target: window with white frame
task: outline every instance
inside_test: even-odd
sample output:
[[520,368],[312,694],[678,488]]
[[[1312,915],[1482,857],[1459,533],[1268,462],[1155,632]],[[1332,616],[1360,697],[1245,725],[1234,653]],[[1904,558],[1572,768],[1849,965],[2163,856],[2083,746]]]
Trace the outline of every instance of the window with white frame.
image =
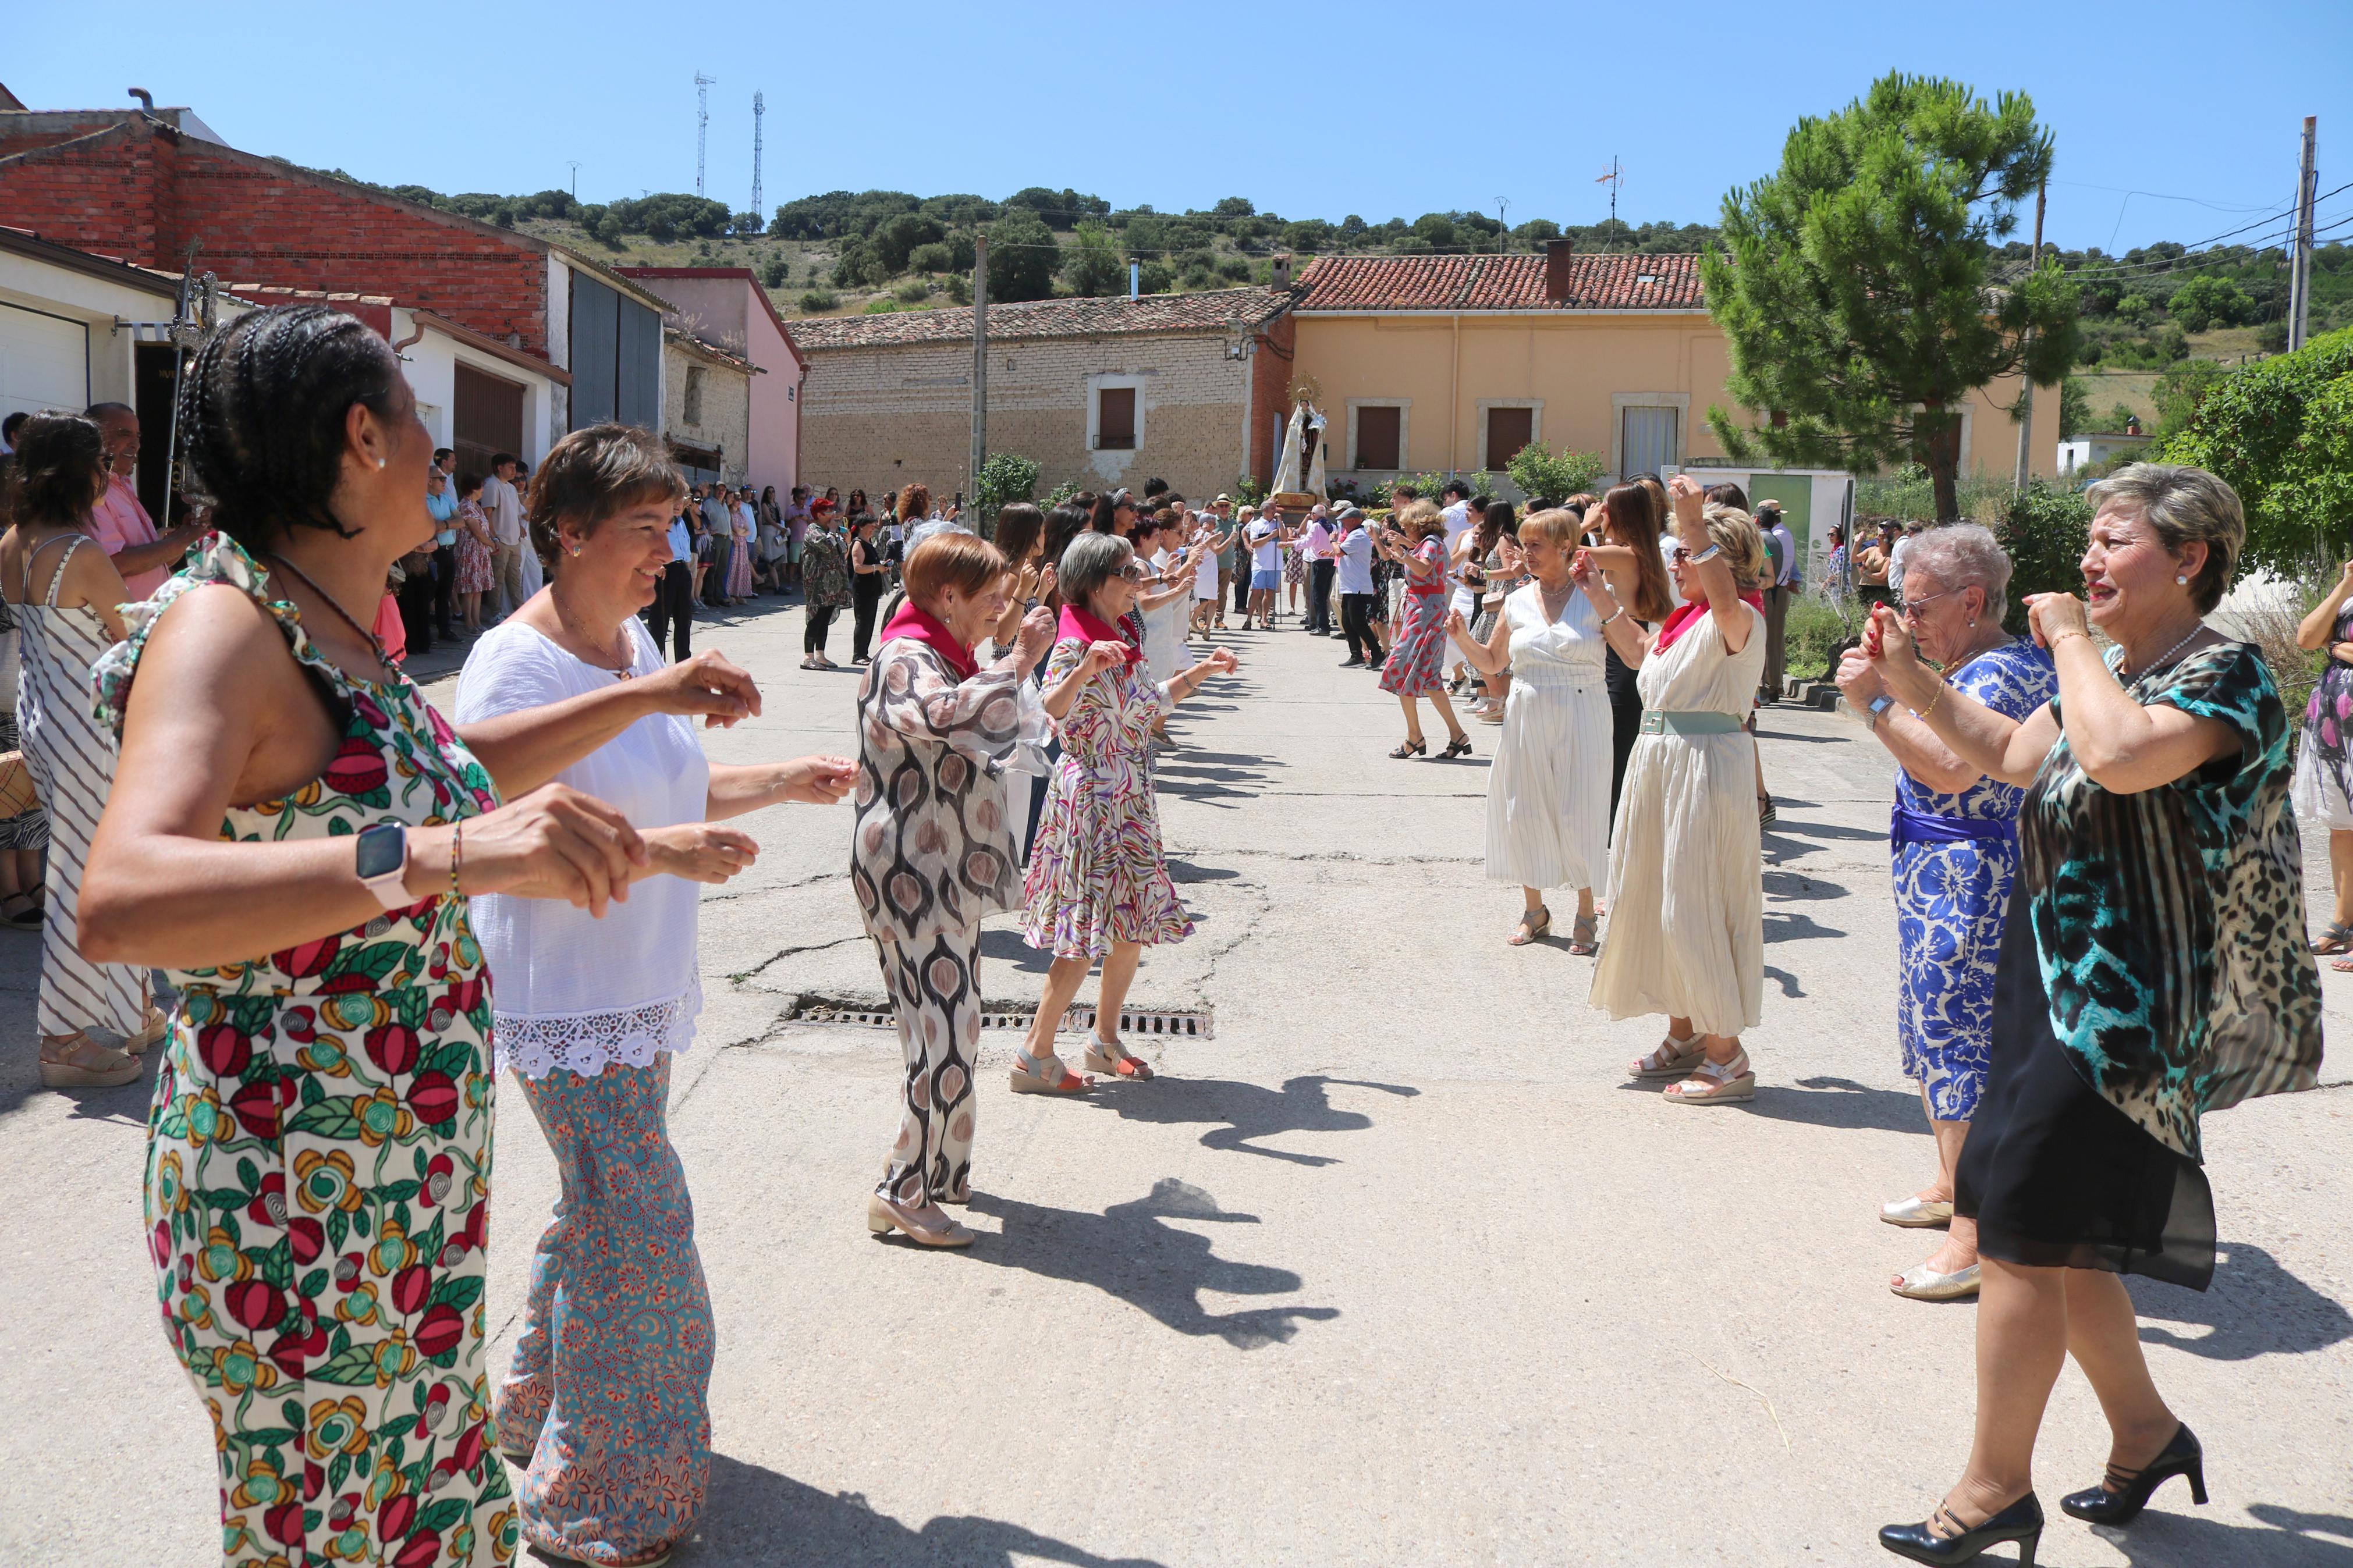
[[1689,395],[1685,393],[1621,393],[1613,395],[1612,471],[1620,478],[1646,472],[1660,473],[1683,463],[1686,448]]
[[1542,399],[1481,399],[1477,404],[1481,433],[1482,468],[1501,474],[1522,449],[1542,441]]
[[1144,376],[1129,374],[1102,374],[1090,377],[1087,389],[1088,447],[1094,451],[1141,451],[1145,437],[1145,401],[1144,395]]
[[1347,405],[1347,447],[1349,469],[1359,471],[1398,471],[1405,468],[1409,447],[1409,423],[1410,399],[1349,399]]

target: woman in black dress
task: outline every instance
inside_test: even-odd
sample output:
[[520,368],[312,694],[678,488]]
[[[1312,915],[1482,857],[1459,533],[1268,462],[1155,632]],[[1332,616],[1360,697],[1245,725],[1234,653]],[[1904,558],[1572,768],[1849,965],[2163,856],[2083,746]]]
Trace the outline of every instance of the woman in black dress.
[[878,609],[891,570],[875,543],[876,519],[870,515],[852,518],[849,556],[853,611],[853,663],[863,664],[869,661]]
[[[1674,607],[1673,593],[1657,542],[1665,521],[1646,485],[1631,482],[1613,486],[1584,515],[1588,535],[1599,540],[1591,559],[1603,568],[1613,594],[1636,623],[1647,628],[1661,625]],[[1605,681],[1612,713],[1612,757],[1610,818],[1613,826],[1628,761],[1638,735],[1642,710],[1634,670],[1610,650],[1605,661]]]
[[[2019,1541],[2029,1557],[2045,1522],[2032,1489],[2031,1455],[2046,1400],[2070,1353],[2091,1382],[2113,1431],[2105,1480],[2063,1500],[2064,1512],[2096,1524],[2127,1524],[2162,1481],[2180,1474],[2203,1502],[2202,1450],[2150,1380],[2122,1273],[2204,1289],[2214,1270],[2212,1194],[2200,1166],[2200,1116],[2251,1096],[2312,1087],[2322,1054],[2318,975],[2305,945],[2300,841],[2289,805],[2288,717],[2258,650],[2207,629],[2245,536],[2242,504],[2227,484],[2202,469],[2141,463],[2089,489],[2096,511],[2082,564],[2088,601],[2052,593],[2029,598],[2033,634],[2057,664],[2059,697],[2022,721],[2008,719],[1951,689],[1916,656],[1897,616],[1878,606],[1857,652],[1959,758],[2005,782],[2030,786],[2020,819],[2021,865],[1997,970],[1989,1079],[1956,1174],[1956,1213],[1977,1218],[1981,1262],[1976,1435],[1967,1471],[1927,1521],[1882,1530],[1882,1545],[1915,1562],[1963,1563],[1999,1542]],[[2089,635],[2094,625],[2117,645],[2105,661]]]

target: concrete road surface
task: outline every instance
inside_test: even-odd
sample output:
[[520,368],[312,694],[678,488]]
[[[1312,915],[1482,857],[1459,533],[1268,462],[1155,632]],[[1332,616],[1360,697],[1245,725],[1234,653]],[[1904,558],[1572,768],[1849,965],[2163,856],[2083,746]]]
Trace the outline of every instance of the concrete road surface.
[[[718,1325],[710,1502],[681,1564],[1876,1564],[1878,1524],[1924,1517],[1964,1461],[1973,1409],[1973,1307],[1902,1301],[1885,1285],[1935,1240],[1878,1224],[1875,1206],[1930,1177],[1933,1148],[1894,1047],[1885,756],[1842,719],[1783,707],[1766,715],[1763,750],[1782,819],[1767,839],[1767,1005],[1748,1042],[1763,1087],[1752,1109],[1681,1110],[1622,1077],[1658,1027],[1610,1022],[1585,1005],[1592,963],[1555,943],[1506,948],[1518,895],[1483,880],[1482,803],[1495,730],[1479,725],[1471,763],[1389,762],[1398,708],[1330,641],[1292,630],[1230,636],[1246,666],[1185,710],[1161,777],[1169,851],[1197,931],[1145,959],[1134,1005],[1209,1014],[1214,1034],[1152,1042],[1164,1078],[1070,1102],[1010,1098],[1000,1072],[1013,1037],[987,1037],[969,1253],[940,1255],[867,1237],[861,1203],[895,1131],[896,1037],[881,1028],[807,1022],[809,1010],[881,1006],[882,991],[845,884],[847,809],[778,808],[755,820],[760,865],[702,903],[702,1033],[675,1074],[671,1125],[691,1177]],[[2178,1484],[2128,1532],[2101,1533],[2058,1515],[2056,1497],[2100,1475],[2105,1427],[2079,1373],[2063,1378],[2042,1439],[2046,1564],[2353,1564],[2353,1097],[2335,1059],[2323,1091],[2248,1104],[2208,1125],[2223,1262],[2208,1294],[2134,1282],[2157,1379],[2206,1443],[2212,1506],[2193,1510]],[[68,1097],[35,1087],[32,1011],[37,939],[0,933],[0,1108],[9,1157],[0,1176],[0,1562],[193,1567],[214,1560],[216,1494],[208,1426],[158,1330],[138,1220],[144,1088]],[[849,749],[855,674],[799,671],[800,613],[772,608],[702,628],[764,682],[766,716],[709,742],[721,760]],[[535,1127],[511,1096],[499,1139],[489,1304],[502,1368],[554,1175]],[[985,937],[987,990],[1010,1007],[1035,999],[1043,967],[1000,919]],[[2328,976],[2331,1033],[2345,1039],[2348,979]]]

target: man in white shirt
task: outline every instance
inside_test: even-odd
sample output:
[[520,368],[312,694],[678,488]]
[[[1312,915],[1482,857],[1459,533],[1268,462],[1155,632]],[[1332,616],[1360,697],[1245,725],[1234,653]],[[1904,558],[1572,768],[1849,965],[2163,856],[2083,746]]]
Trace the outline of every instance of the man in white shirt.
[[1785,521],[1780,501],[1768,499],[1758,501],[1755,515],[1775,567],[1773,581],[1764,590],[1762,595],[1767,621],[1767,661],[1760,689],[1760,701],[1778,702],[1783,694],[1786,671],[1785,629],[1788,612],[1798,578],[1795,539]]
[[1288,537],[1280,508],[1271,505],[1247,530],[1245,540],[1250,550],[1251,563],[1248,608],[1240,629],[1250,629],[1252,616],[1259,620],[1261,629],[1273,629],[1273,616],[1282,577],[1281,565],[1282,545]]
[[512,454],[501,452],[493,456],[491,476],[484,481],[479,505],[491,524],[493,586],[500,618],[520,607],[524,598],[522,567],[524,529],[521,500],[513,481],[522,465]]
[[1335,546],[1336,584],[1340,595],[1342,632],[1348,644],[1349,657],[1341,667],[1381,668],[1385,655],[1371,627],[1377,599],[1372,567],[1373,549],[1361,510],[1348,505],[1338,513],[1340,534]]
[[1306,564],[1308,596],[1304,625],[1312,636],[1327,637],[1332,634],[1332,595],[1335,575],[1335,535],[1320,505],[1311,515],[1301,542],[1301,554]]

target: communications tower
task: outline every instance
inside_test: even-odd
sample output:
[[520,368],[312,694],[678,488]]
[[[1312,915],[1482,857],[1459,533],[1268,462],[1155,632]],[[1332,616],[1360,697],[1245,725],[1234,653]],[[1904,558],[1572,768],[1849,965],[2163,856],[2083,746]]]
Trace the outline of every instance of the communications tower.
[[765,100],[763,92],[755,90],[753,104],[754,132],[751,212],[765,220],[762,179],[762,123],[765,111]]
[[698,162],[696,188],[698,196],[705,195],[705,153],[708,121],[708,86],[716,84],[718,79],[709,77],[698,70],[693,79],[698,88]]

